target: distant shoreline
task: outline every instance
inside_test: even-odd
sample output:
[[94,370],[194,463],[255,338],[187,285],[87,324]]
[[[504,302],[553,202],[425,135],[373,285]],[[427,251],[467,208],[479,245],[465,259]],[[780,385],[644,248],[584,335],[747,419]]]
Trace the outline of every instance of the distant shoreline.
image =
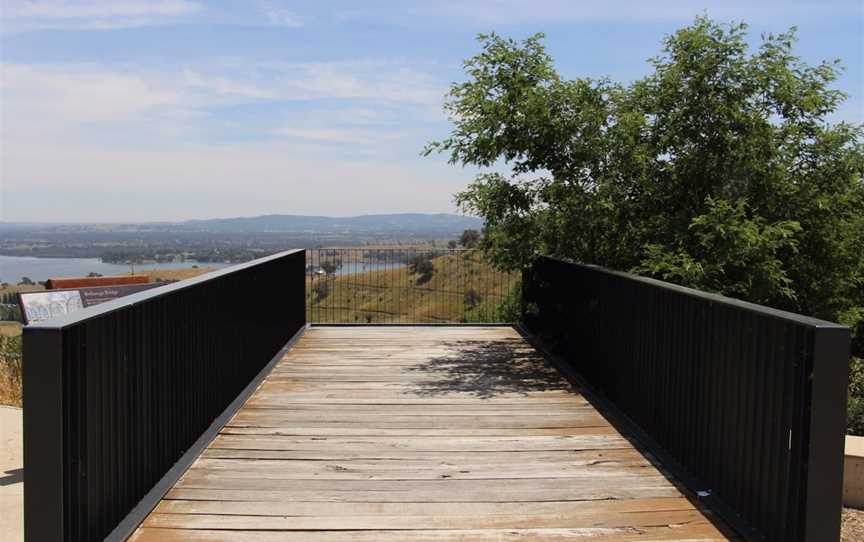
[[226,267],[233,264],[226,262],[202,262],[192,261],[138,264],[123,264],[107,263],[97,258],[83,258],[24,256],[12,256],[0,253],[0,281],[15,285],[25,277],[36,282],[42,281],[52,278],[86,276],[91,273],[97,273],[103,275],[123,275],[133,272],[145,272],[172,271],[185,269],[202,268],[216,269]]

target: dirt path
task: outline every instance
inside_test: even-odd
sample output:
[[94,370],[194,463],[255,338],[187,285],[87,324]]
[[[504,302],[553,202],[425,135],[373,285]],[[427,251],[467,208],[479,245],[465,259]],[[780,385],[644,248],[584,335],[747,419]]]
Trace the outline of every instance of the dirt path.
[[864,511],[850,508],[845,508],[843,512],[843,525],[841,539],[842,542],[856,542],[864,540]]
[[22,410],[12,407],[0,406],[0,526],[0,542],[21,542],[23,538],[23,469],[22,436]]

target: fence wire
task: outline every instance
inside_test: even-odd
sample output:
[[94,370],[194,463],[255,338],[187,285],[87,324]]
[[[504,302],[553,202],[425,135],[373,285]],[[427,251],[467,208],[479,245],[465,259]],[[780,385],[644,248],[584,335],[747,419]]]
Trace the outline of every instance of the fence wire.
[[306,291],[307,320],[312,323],[352,323],[361,324],[384,323],[503,323],[513,321],[518,308],[520,273],[499,271],[476,250],[402,248],[322,248],[306,250]]

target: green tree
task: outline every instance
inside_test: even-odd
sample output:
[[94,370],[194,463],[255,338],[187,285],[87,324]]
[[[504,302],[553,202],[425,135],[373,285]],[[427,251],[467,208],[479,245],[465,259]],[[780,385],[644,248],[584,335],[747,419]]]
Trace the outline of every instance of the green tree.
[[418,285],[426,283],[434,276],[435,268],[431,256],[426,254],[420,254],[411,257],[408,262],[409,273],[418,275],[417,282]]
[[334,274],[338,269],[342,267],[342,263],[341,260],[335,259],[329,259],[321,262],[320,265],[321,269],[328,275]]
[[463,247],[469,249],[477,247],[481,239],[481,235],[479,231],[474,229],[466,229],[460,236],[459,240],[459,244]]
[[319,302],[325,299],[330,293],[330,287],[329,283],[325,280],[318,280],[312,288],[313,292],[317,295],[315,301]]
[[452,86],[445,107],[454,126],[450,136],[427,147],[426,152],[447,152],[452,163],[485,167],[504,162],[511,166],[512,174],[484,173],[455,198],[462,209],[485,219],[485,234],[479,244],[500,267],[516,269],[537,254],[548,254],[644,274],[690,286],[844,323],[854,328],[854,354],[864,354],[864,151],[862,126],[828,120],[846,97],[832,86],[841,69],[838,60],[810,66],[794,55],[795,31],[765,36],[755,50],[748,47],[746,24],[723,25],[704,17],[666,37],[660,54],[650,60],[653,70],[644,78],[627,84],[584,78],[566,80],[557,74],[538,34],[519,43],[493,34],[480,36],[481,52],[465,63],[467,81]]
[[464,294],[464,305],[468,310],[473,309],[481,303],[483,299],[482,295],[474,288],[469,288]]

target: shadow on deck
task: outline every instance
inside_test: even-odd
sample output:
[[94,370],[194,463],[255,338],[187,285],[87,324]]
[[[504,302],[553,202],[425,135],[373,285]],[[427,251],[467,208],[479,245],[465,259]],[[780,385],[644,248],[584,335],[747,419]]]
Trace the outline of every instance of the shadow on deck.
[[430,358],[408,369],[419,374],[428,373],[430,378],[416,381],[416,386],[411,392],[421,396],[439,396],[454,392],[469,393],[479,398],[488,399],[502,394],[569,389],[569,384],[551,364],[522,339],[512,338],[493,341],[467,340],[444,342],[442,346],[449,354]]

